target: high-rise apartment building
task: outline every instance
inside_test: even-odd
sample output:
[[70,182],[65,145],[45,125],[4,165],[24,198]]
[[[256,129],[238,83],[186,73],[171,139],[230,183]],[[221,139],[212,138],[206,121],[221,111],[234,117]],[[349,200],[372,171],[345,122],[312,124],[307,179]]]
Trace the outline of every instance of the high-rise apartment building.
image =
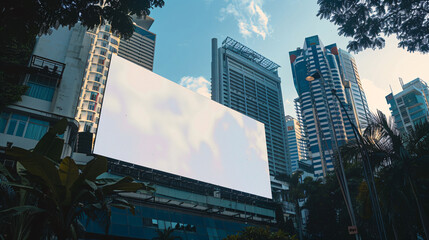
[[280,84],[281,80],[278,75],[277,69],[280,66],[233,39],[228,37],[222,42],[222,46],[218,48],[217,39],[212,39],[212,76],[211,80],[212,92],[212,100],[216,101],[259,121],[265,124],[267,146],[270,174],[275,175],[281,173],[291,173],[291,166],[286,160],[286,144],[284,114],[282,95]]
[[[289,52],[295,87],[299,96],[297,101],[299,106],[300,113],[298,114],[301,118],[308,137],[310,157],[313,162],[314,172],[316,177],[325,176],[327,172],[333,170],[334,152],[349,139],[354,138],[353,128],[346,116],[346,112],[341,107],[331,90],[335,90],[336,94],[344,105],[353,123],[357,126],[361,128],[366,125],[368,109],[365,96],[360,81],[355,62],[352,56],[346,52],[339,50],[335,44],[324,46],[317,35],[305,39],[304,45],[303,49],[299,49]],[[311,79],[307,77],[315,74],[319,77]]]
[[118,55],[134,63],[152,71],[153,69],[155,46],[156,35],[148,30],[151,26],[154,21],[154,19],[148,16],[145,18],[134,18],[134,23],[135,31],[131,38],[127,40],[121,40],[119,44]]
[[291,164],[291,168],[292,172],[298,171],[299,166],[299,162],[305,162],[308,160],[308,156],[306,136],[305,137],[304,132],[298,120],[294,118],[289,115],[288,114],[285,118],[286,131],[287,141],[287,156]]
[[417,78],[406,84],[401,84],[403,90],[399,93],[394,95],[391,93],[388,95],[386,97],[387,102],[390,106],[391,113],[394,118],[396,126],[401,133],[406,134],[414,130],[416,125],[424,121],[429,121],[429,89],[427,83],[420,79],[421,78]]
[[128,60],[146,68],[152,70],[153,66],[155,40],[156,36],[147,29],[151,26],[154,20],[147,16],[146,19],[140,19],[134,18],[134,23],[135,31],[132,37],[127,40],[123,40],[111,33],[111,29],[110,25],[103,25],[86,33],[91,37],[90,55],[89,53],[88,62],[82,84],[82,88],[77,109],[76,118],[79,122],[79,131],[95,133],[97,128],[99,119],[110,62],[112,54],[116,54]]
[[67,27],[61,27],[55,30],[49,35],[45,35],[38,37],[28,66],[31,73],[26,75],[23,84],[29,87],[26,93],[22,96],[22,100],[8,106],[0,112],[0,147],[11,146],[11,145],[27,149],[32,149],[48,130],[53,125],[61,119],[65,117],[68,121],[68,126],[66,131],[62,136],[64,143],[62,157],[70,156],[73,150],[79,123],[74,118],[86,62],[88,56],[90,39],[86,36],[86,28],[79,24],[77,24],[70,29]]

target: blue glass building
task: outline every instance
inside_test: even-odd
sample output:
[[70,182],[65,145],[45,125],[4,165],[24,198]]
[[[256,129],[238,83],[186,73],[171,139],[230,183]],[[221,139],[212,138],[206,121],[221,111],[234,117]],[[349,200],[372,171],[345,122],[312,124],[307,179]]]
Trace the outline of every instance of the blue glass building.
[[[313,164],[315,177],[320,177],[325,176],[327,172],[334,169],[333,163],[335,160],[333,153],[349,139],[355,138],[352,127],[346,116],[346,111],[349,115],[352,122],[361,128],[366,125],[368,109],[365,95],[362,88],[354,59],[350,54],[337,48],[336,44],[324,46],[318,36],[312,36],[305,39],[303,49],[299,48],[294,51],[289,52],[294,83],[296,89],[299,97],[297,101],[300,107],[298,115],[302,121],[309,143],[309,151]],[[341,102],[345,104],[346,110],[343,110],[330,90],[335,90]],[[319,77],[310,82],[305,79],[309,76],[317,72]]]
[[427,83],[420,79],[421,78],[417,78],[406,84],[402,85],[403,91],[395,95],[392,93],[386,96],[386,100],[390,107],[391,113],[394,118],[396,126],[401,133],[406,134],[415,129],[416,125],[424,121],[429,121],[429,89]]
[[[130,176],[139,181],[150,182],[156,190],[155,192],[143,192],[123,194],[126,199],[135,206],[135,215],[128,210],[112,208],[111,221],[108,239],[152,239],[158,236],[157,231],[163,231],[169,228],[175,229],[171,235],[179,237],[184,240],[222,240],[228,235],[233,235],[249,226],[268,226],[275,227],[276,221],[275,209],[277,205],[272,200],[183,177],[115,160],[109,159],[109,173],[105,173],[104,177],[115,178],[125,175]],[[105,225],[92,221],[81,219],[86,231],[85,239],[106,239],[105,230]]]

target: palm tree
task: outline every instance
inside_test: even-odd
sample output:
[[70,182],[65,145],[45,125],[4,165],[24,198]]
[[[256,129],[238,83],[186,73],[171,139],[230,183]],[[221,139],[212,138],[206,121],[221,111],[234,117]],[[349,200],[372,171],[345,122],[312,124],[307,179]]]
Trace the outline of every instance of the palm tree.
[[[405,217],[412,217],[412,201],[415,204],[421,226],[427,239],[429,239],[428,229],[427,213],[425,212],[423,202],[428,202],[427,195],[425,201],[422,200],[423,194],[422,189],[428,189],[428,179],[427,169],[429,169],[429,123],[425,122],[416,126],[416,130],[404,136],[396,129],[393,120],[388,120],[382,112],[378,111],[377,114],[373,114],[366,129],[363,134],[363,146],[369,154],[372,169],[376,174],[378,190],[382,208],[387,216],[389,224],[392,226],[395,238],[399,238],[397,230],[403,228],[403,224],[398,221]],[[343,158],[354,161],[358,161],[361,157],[356,142],[352,141],[342,148]],[[403,213],[408,205],[408,213]]]

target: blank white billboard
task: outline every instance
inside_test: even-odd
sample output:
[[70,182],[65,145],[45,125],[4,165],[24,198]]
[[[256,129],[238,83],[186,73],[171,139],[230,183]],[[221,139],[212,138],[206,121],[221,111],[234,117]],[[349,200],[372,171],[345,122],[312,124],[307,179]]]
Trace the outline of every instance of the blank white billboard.
[[271,192],[264,124],[189,90],[150,71],[117,56],[112,56],[97,134],[93,153],[100,155],[178,175],[213,184],[265,197],[271,199]]

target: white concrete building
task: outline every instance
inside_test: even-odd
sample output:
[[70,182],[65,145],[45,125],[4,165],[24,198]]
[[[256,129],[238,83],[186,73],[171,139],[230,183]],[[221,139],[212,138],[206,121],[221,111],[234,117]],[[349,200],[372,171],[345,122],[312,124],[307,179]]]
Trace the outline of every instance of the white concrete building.
[[48,131],[49,127],[56,123],[59,119],[66,118],[69,122],[69,126],[63,136],[65,142],[62,155],[66,156],[70,155],[73,149],[78,125],[74,118],[83,75],[88,55],[89,40],[86,35],[86,28],[78,24],[70,30],[66,28],[55,29],[51,35],[45,35],[38,38],[29,65],[33,72],[27,75],[23,83],[29,86],[27,93],[22,97],[22,101],[16,103],[8,106],[1,112],[0,125],[0,146],[4,147],[10,145],[21,147],[27,149],[33,148],[44,134]]

